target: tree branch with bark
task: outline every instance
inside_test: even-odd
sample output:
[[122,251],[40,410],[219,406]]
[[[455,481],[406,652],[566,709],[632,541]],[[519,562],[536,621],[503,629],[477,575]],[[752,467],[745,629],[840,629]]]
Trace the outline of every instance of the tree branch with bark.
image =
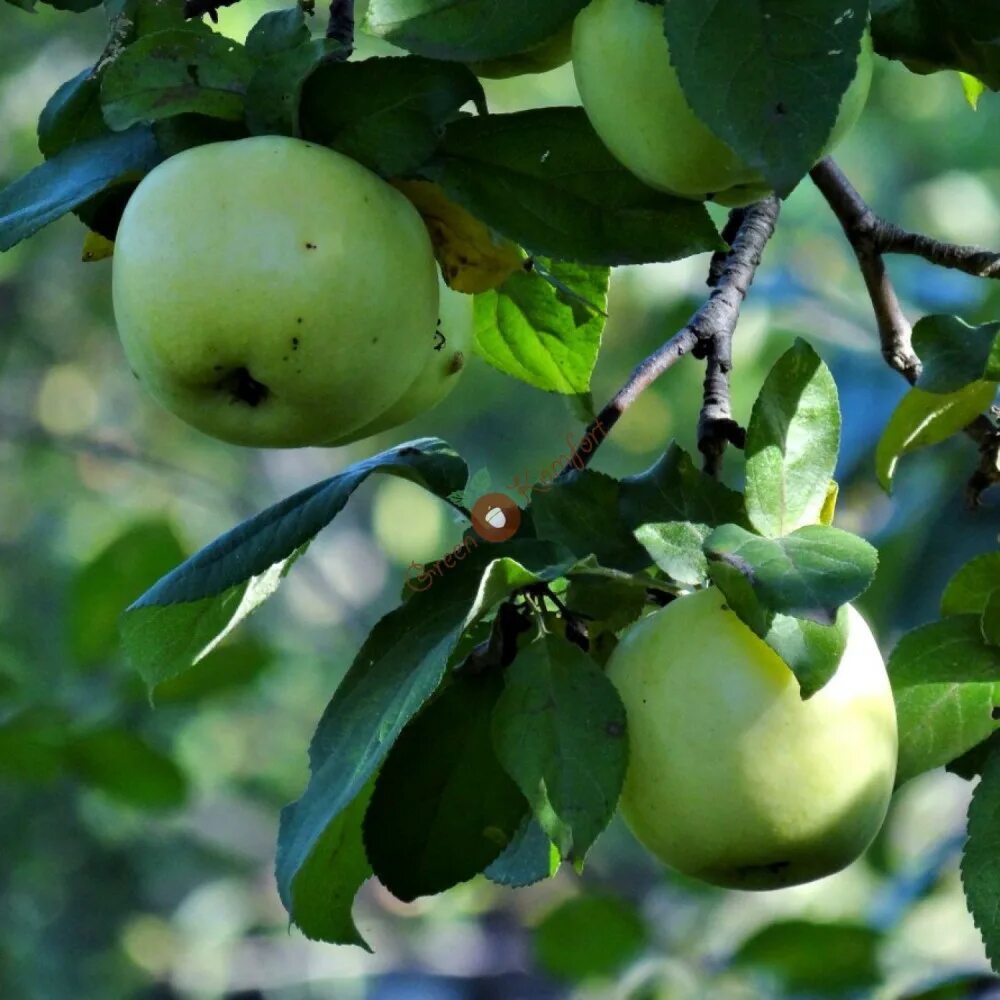
[[[810,176],[838,219],[855,254],[873,305],[884,359],[912,385],[918,382],[922,365],[912,346],[912,327],[904,312],[887,271],[884,258],[888,254],[916,255],[933,264],[987,279],[1000,279],[1000,254],[981,247],[949,244],[920,234],[912,233],[882,218],[874,212],[834,161],[828,157],[814,167]],[[1000,429],[995,411],[980,416],[965,429],[966,435],[976,442],[980,452],[980,463],[967,485],[966,495],[969,506],[978,506],[986,489],[1000,482]]]
[[[712,290],[708,299],[683,328],[637,366],[622,387],[589,425],[582,440],[600,442],[645,390],[689,352],[707,360],[705,399],[699,424],[699,445],[706,457],[706,466],[716,474],[727,442],[742,445],[743,431],[732,418],[729,400],[729,379],[732,338],[738,322],[742,305],[760,264],[764,249],[774,232],[780,210],[780,200],[772,196],[734,214],[723,235],[730,238],[731,248],[713,256],[708,281]],[[596,452],[596,446],[585,452],[580,445],[559,478],[588,464]]]

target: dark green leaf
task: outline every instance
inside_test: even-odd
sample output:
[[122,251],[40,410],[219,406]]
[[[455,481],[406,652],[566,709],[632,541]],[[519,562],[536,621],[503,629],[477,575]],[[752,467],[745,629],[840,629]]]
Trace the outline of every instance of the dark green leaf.
[[106,134],[108,129],[102,115],[100,100],[100,78],[90,67],[60,86],[49,100],[41,113],[38,123],[38,137],[39,149],[47,160],[73,144]]
[[1000,10],[993,0],[874,0],[872,7],[872,32],[877,52],[889,58],[900,60],[916,73],[929,73],[944,69],[960,70],[977,77],[994,90],[1000,90]]
[[101,87],[101,99],[105,121],[113,130],[120,131],[138,123],[155,121],[184,113],[195,113],[231,121],[243,120],[244,98],[254,65],[242,46],[219,35],[172,28],[145,36],[126,48],[105,70]]
[[42,0],[40,1],[58,10],[79,13],[95,8],[101,4],[103,0]]
[[880,483],[887,492],[891,492],[892,481],[899,459],[909,452],[941,442],[960,432],[984,410],[989,408],[996,394],[996,384],[992,382],[973,382],[956,392],[946,394],[930,393],[918,388],[911,389],[903,398],[892,415],[879,441],[876,453],[876,468]]
[[311,38],[310,30],[306,23],[306,16],[301,7],[296,6],[288,9],[265,13],[248,33],[245,44],[247,55],[256,60],[262,60],[308,43]]
[[706,539],[712,531],[707,525],[685,521],[641,524],[634,532],[636,538],[656,564],[668,576],[680,584],[697,585],[702,584],[708,580],[708,563],[703,548]]
[[497,760],[490,737],[490,719],[504,686],[501,673],[492,671],[485,674],[458,676],[403,732],[380,771],[364,824],[365,849],[377,877],[394,895],[405,901],[440,892],[474,877],[496,860],[515,836],[527,811],[527,802]]
[[983,769],[989,759],[1000,745],[1000,731],[995,730],[988,738],[946,765],[946,770],[966,780],[972,780],[977,777],[981,776]]
[[532,495],[531,509],[538,537],[560,543],[580,559],[593,554],[601,565],[628,571],[642,569],[650,564],[650,558],[634,538],[619,513],[619,482],[611,477],[585,468],[547,487],[536,487]]
[[996,905],[1000,893],[1000,753],[994,753],[983,769],[982,779],[974,791],[968,813],[968,838],[965,845],[961,865],[961,876],[967,904],[974,921],[981,934],[989,958],[995,972],[1000,966],[1000,908]]
[[301,92],[300,131],[303,138],[338,150],[388,178],[410,173],[429,159],[440,141],[444,126],[468,101],[482,106],[485,100],[480,83],[467,67],[412,56],[403,58],[375,58],[357,62],[329,62],[320,66],[306,79]]
[[[431,589],[413,594],[404,605],[387,615],[373,629],[323,715],[310,746],[311,780],[302,797],[283,811],[278,847],[277,874],[280,895],[294,922],[299,906],[315,907],[314,894],[323,890],[306,876],[315,853],[326,848],[328,833],[381,765],[404,727],[439,686],[451,655],[467,628],[490,612],[517,587],[540,581],[541,577],[511,558],[495,559],[484,568],[485,549],[441,578]],[[514,542],[506,548],[543,571],[556,554],[550,546]],[[348,915],[342,912],[325,926],[347,927]],[[323,938],[342,943],[358,943],[356,938]]]
[[483,874],[496,884],[513,888],[526,887],[554,875],[559,868],[560,860],[558,852],[534,817],[529,816],[524,819],[514,838],[500,856],[484,870]]
[[586,0],[502,0],[370,0],[364,28],[369,32],[407,50],[438,60],[476,61],[517,54],[543,43],[585,6]]
[[769,924],[744,941],[733,957],[732,964],[738,968],[759,970],[777,978],[789,993],[805,993],[825,996],[840,995],[873,988],[882,981],[878,958],[881,936],[877,930],[860,924],[842,923],[823,923],[789,918]]
[[893,650],[888,667],[897,709],[900,743],[897,784],[901,784],[920,773],[947,764],[989,737],[999,724],[993,713],[1000,702],[1000,649],[983,643],[979,615],[958,615],[921,627],[905,635]]
[[736,525],[724,525],[714,530],[704,544],[713,578],[725,590],[724,579],[728,579],[728,573],[716,580],[715,570],[719,564],[737,571],[747,579],[759,600],[771,611],[811,619],[825,625],[833,625],[838,607],[856,598],[870,586],[875,574],[878,559],[876,550],[861,538],[846,531],[823,525],[808,525],[783,538],[769,539],[754,535]]
[[157,143],[166,158],[190,148],[215,142],[232,141],[247,137],[249,135],[244,122],[229,121],[196,114],[182,114],[155,122],[152,126]]
[[759,0],[749,10],[744,0],[705,0],[699,3],[669,3],[664,6],[665,27],[671,58],[688,102],[697,116],[750,166],[759,171],[783,198],[789,194],[822,154],[837,119],[843,97],[854,78],[867,16],[867,3],[857,0]]
[[733,522],[749,527],[744,510],[743,497],[698,469],[688,454],[672,442],[656,464],[642,474],[623,479],[620,486],[621,510],[627,524],[634,529],[644,524],[671,521],[687,521],[705,524],[711,527]]
[[1000,586],[1000,551],[982,554],[969,561],[950,580],[942,596],[941,611],[943,616],[968,614],[983,615],[991,594]]
[[840,438],[841,417],[836,386],[829,370],[812,348],[803,339],[797,341],[773,366],[755,403],[748,428],[746,448],[746,507],[752,525],[764,535],[775,537],[788,534],[797,528],[819,521],[836,464]]
[[614,686],[586,653],[564,640],[550,634],[528,645],[505,671],[505,688],[493,714],[493,744],[500,762],[528,800],[538,821],[565,859],[580,863],[615,811],[624,778],[628,755],[625,710]]
[[560,978],[573,981],[612,977],[639,955],[646,943],[647,935],[643,921],[633,905],[618,898],[601,895],[587,895],[568,899],[546,915],[534,930],[534,947],[537,961],[549,973]]
[[187,783],[183,774],[172,760],[129,731],[117,728],[104,728],[86,733],[73,739],[67,746],[67,766],[88,786],[97,789],[126,804],[145,810],[173,809],[183,804],[187,794]]
[[25,11],[34,13],[37,0],[7,0],[7,2]]
[[6,718],[0,724],[0,775],[7,779],[18,779],[35,783],[51,781],[62,772],[65,762],[65,752],[71,720],[62,709],[39,706],[24,710]]
[[544,265],[548,272],[580,297],[571,298],[535,270],[514,272],[500,287],[476,296],[475,307],[476,353],[498,370],[543,390],[568,394],[581,394],[589,391],[591,375],[596,361],[606,320],[605,312],[610,274],[608,269],[547,260]]
[[253,134],[277,134],[300,137],[300,106],[303,89],[311,76],[323,65],[342,56],[343,46],[340,42],[327,38],[310,41],[296,48],[283,51],[265,60],[253,74],[246,92],[246,123]]
[[633,575],[609,571],[597,573],[572,573],[564,597],[565,603],[573,612],[587,618],[589,631],[619,631],[639,617],[647,602],[647,590],[655,581],[643,575]]
[[974,328],[955,316],[926,316],[916,324],[913,331],[913,345],[924,366],[917,384],[920,389],[933,393],[953,393],[976,381],[1000,381],[1000,323],[992,323]]
[[72,656],[80,665],[90,665],[112,658],[120,649],[118,623],[122,610],[133,598],[184,559],[184,551],[171,525],[164,521],[151,521],[131,526],[79,570],[72,584],[67,615],[69,644]]
[[55,220],[84,204],[90,199],[128,177],[139,177],[154,167],[160,160],[160,153],[150,130],[144,126],[137,126],[122,133],[106,135],[71,146],[0,191],[0,251],[7,250]]
[[317,533],[339,513],[355,490],[375,471],[407,478],[443,499],[463,487],[467,477],[466,465],[450,447],[438,439],[422,439],[401,445],[359,463],[284,500],[228,532],[183,563],[131,605],[122,619],[122,639],[132,662],[151,688],[193,666],[242,620],[274,592],[291,563]]
[[603,145],[580,108],[552,108],[460,119],[448,127],[440,152],[420,173],[441,185],[450,197],[485,223],[536,254],[597,265],[614,265],[674,260],[720,247],[720,240],[703,205],[654,192],[623,168]]

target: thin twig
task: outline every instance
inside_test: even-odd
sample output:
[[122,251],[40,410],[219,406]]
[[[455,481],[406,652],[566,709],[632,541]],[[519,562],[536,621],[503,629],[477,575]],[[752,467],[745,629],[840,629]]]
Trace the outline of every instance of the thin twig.
[[[915,254],[935,264],[985,278],[1000,278],[1000,255],[981,248],[946,244],[918,234],[910,233],[879,217],[867,204],[833,160],[828,157],[812,169],[811,177],[837,217],[855,253],[875,311],[883,355],[887,363],[912,385],[918,382],[922,365],[912,346],[912,329],[885,268],[883,255],[887,253]],[[1000,483],[1000,428],[997,423],[998,413],[980,415],[964,431],[980,448],[980,464],[968,483],[966,494],[969,506],[978,506],[982,495],[990,486]]]
[[877,217],[833,160],[827,157],[811,170],[811,177],[836,215],[855,254],[872,302],[877,322],[882,354],[887,364],[914,384],[920,376],[921,364],[912,347],[912,327],[904,313],[886,269],[879,235],[884,223]]
[[355,28],[354,9],[354,0],[331,0],[330,7],[330,13],[326,37],[340,42],[346,48],[342,57],[345,60],[349,58],[354,48],[354,32]]
[[[729,343],[739,318],[742,303],[757,271],[763,250],[773,233],[781,203],[772,196],[747,208],[732,242],[732,248],[720,265],[714,259],[710,280],[715,282],[711,295],[683,328],[637,366],[623,386],[588,427],[580,444],[557,479],[589,464],[599,445],[626,411],[650,385],[684,356],[702,345],[702,356],[707,357],[714,341]],[[717,364],[725,369],[727,386],[731,362],[723,346]]]

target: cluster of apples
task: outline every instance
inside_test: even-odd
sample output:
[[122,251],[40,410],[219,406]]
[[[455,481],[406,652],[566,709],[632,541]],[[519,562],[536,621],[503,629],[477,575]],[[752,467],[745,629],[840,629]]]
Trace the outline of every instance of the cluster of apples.
[[[340,445],[404,423],[441,401],[456,383],[472,338],[472,299],[443,285],[422,217],[400,192],[346,156],[295,139],[259,137],[197,148],[168,159],[141,183],[121,220],[114,260],[114,304],[119,331],[133,372],[160,402],[191,425],[230,443],[260,446]],[[898,737],[892,693],[876,641],[860,614],[848,607],[846,647],[834,678],[806,702],[789,667],[729,609],[716,588],[689,593],[636,623],[622,638],[607,667],[628,711],[631,758],[620,810],[639,841],[681,873],[735,889],[774,889],[837,872],[863,852],[884,821],[894,782]],[[744,205],[768,193],[764,179],[703,126],[688,106],[671,62],[658,8],[638,0],[594,0],[566,30],[530,52],[474,66],[479,75],[498,77],[545,71],[572,58],[580,96],[597,133],[622,164],[652,186],[684,197]],[[866,34],[857,71],[828,144],[831,149],[853,126],[864,106],[872,74],[871,41]]]

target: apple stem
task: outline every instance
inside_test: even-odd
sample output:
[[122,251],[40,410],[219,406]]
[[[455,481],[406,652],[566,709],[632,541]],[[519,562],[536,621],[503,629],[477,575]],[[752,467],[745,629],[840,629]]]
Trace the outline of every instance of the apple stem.
[[[914,385],[919,380],[922,365],[912,346],[912,327],[902,308],[884,262],[886,253],[918,256],[935,265],[990,279],[1000,279],[1000,254],[980,247],[948,244],[923,235],[909,232],[875,214],[833,159],[828,157],[814,167],[809,175],[838,219],[855,254],[875,312],[883,357],[888,365]],[[982,414],[965,428],[965,433],[979,445],[981,461],[967,485],[966,496],[970,507],[979,506],[983,491],[1000,482],[1000,429],[992,415]]]

